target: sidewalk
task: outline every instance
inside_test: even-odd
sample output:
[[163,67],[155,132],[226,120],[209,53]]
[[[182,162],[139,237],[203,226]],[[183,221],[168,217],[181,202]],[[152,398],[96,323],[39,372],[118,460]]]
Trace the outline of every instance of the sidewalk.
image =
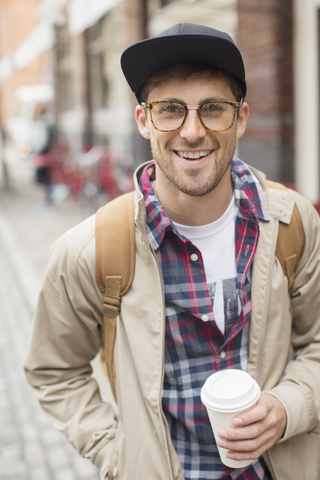
[[[11,164],[9,191],[0,190],[0,376],[0,480],[99,480],[99,473],[89,460],[83,459],[67,442],[62,434],[53,428],[39,405],[26,381],[22,367],[28,343],[33,312],[41,283],[41,278],[47,262],[51,245],[60,235],[84,218],[76,201],[68,198],[59,206],[51,210],[44,208],[43,204],[44,194],[41,188],[33,183],[33,167],[26,159]],[[107,388],[103,382],[107,383],[97,368],[96,376],[100,377],[102,388]]]
[[58,237],[85,218],[76,200],[68,197],[62,204],[51,209],[45,205],[45,195],[44,190],[41,186],[34,183],[34,171],[31,159],[23,159],[12,160],[9,165],[9,188],[0,190],[0,214],[13,239],[15,237],[20,248],[24,255],[32,265],[33,272],[40,280],[47,263],[51,246]]

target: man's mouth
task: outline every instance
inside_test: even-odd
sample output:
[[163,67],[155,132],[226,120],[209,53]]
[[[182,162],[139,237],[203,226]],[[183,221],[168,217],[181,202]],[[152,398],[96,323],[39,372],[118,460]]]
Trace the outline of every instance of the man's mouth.
[[175,151],[175,152],[178,156],[183,158],[187,160],[198,160],[203,158],[209,155],[214,151],[212,150],[204,150],[202,151]]

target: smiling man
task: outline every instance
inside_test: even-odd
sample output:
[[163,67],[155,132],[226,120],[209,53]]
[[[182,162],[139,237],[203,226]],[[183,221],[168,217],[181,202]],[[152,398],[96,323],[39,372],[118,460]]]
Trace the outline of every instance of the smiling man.
[[[157,172],[153,186],[162,205],[172,220],[190,225],[206,224],[218,219],[223,213],[231,201],[233,190],[230,168],[236,145],[236,139],[240,138],[245,130],[249,106],[245,103],[237,102],[227,80],[209,69],[199,67],[197,73],[184,80],[169,80],[150,91],[147,103],[143,102],[136,109],[136,118],[140,132],[145,138],[150,139]],[[199,218],[193,213],[202,205],[207,205],[202,209],[204,217]],[[188,71],[189,66],[181,67],[180,73]],[[183,218],[189,214],[189,219]]]
[[[136,241],[135,274],[131,287],[122,300],[118,318],[114,356],[116,380],[115,387],[119,412],[115,414],[109,402],[102,401],[89,364],[103,344],[103,318],[101,294],[95,282],[95,217],[90,218],[61,238],[53,250],[35,318],[32,340],[25,366],[28,378],[54,425],[65,433],[70,442],[99,468],[102,479],[137,480],[319,480],[320,417],[320,221],[313,207],[295,192],[267,185],[265,175],[234,157],[237,140],[244,134],[249,113],[246,97],[245,72],[241,54],[228,34],[201,25],[179,24],[153,38],[134,44],[123,53],[121,62],[124,74],[138,101],[135,114],[140,134],[151,142],[153,160],[141,166],[135,174],[135,219]],[[200,401],[200,391],[207,377],[216,372],[230,368],[248,371],[259,384],[262,392],[256,405],[233,419],[233,427],[221,429],[216,444],[205,407]],[[288,272],[295,259],[292,255],[286,259],[286,275],[276,254],[278,226],[288,224],[297,207],[302,221],[300,236],[306,240],[295,272]],[[217,444],[227,450],[227,458],[253,461],[245,468],[229,468],[220,461]]]

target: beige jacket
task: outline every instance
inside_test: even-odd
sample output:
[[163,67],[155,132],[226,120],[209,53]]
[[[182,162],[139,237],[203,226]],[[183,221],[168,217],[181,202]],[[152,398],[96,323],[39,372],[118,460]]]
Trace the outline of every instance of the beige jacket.
[[[91,377],[90,361],[94,358],[102,344],[103,335],[102,296],[95,282],[95,259],[94,216],[88,219],[68,232],[56,242],[52,252],[33,325],[32,338],[25,365],[27,377],[44,409],[55,427],[64,432],[69,441],[84,457],[88,457],[100,469],[101,479],[138,480],[183,480],[183,473],[176,453],[172,445],[168,428],[161,406],[161,394],[163,381],[165,316],[163,289],[159,266],[146,236],[146,216],[143,197],[136,182],[136,268],[133,284],[123,299],[117,325],[115,353],[116,386],[119,410],[118,419],[109,403],[102,402],[96,381]],[[318,215],[308,202],[294,192],[268,189],[267,194],[271,222],[260,222],[260,239],[254,261],[252,280],[252,316],[250,326],[250,345],[248,371],[258,382],[264,391],[268,391],[281,400],[286,410],[287,426],[284,438],[268,451],[264,456],[275,480],[320,480],[320,223]],[[291,319],[287,280],[275,255],[278,221],[288,222],[295,202],[299,205],[306,235],[305,251],[298,267],[291,297],[293,320]],[[263,188],[266,189],[264,174],[254,171]]]

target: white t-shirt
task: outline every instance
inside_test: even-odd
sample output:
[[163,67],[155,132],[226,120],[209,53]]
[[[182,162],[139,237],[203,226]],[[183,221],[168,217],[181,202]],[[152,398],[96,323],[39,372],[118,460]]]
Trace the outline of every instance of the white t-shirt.
[[225,213],[216,222],[201,226],[187,226],[174,223],[178,231],[192,242],[201,252],[204,264],[208,288],[212,302],[215,321],[218,327],[223,334],[227,336],[234,322],[237,318],[241,311],[241,307],[237,287],[237,272],[235,256],[235,202],[233,197]]

